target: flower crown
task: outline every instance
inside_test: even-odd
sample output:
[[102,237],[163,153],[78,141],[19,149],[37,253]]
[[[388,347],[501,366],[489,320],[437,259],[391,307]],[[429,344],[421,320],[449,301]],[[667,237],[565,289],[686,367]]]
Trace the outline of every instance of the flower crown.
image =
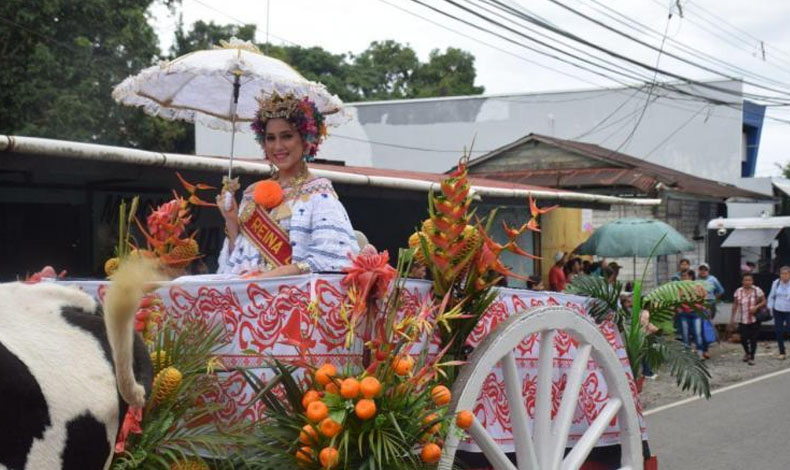
[[259,108],[251,125],[256,135],[256,140],[260,145],[264,144],[266,124],[268,120],[278,118],[285,119],[294,125],[302,137],[305,147],[305,155],[308,160],[312,160],[317,153],[319,145],[327,135],[327,131],[324,116],[318,109],[313,101],[306,97],[300,99],[290,92],[283,96],[274,91],[271,95],[258,97]]

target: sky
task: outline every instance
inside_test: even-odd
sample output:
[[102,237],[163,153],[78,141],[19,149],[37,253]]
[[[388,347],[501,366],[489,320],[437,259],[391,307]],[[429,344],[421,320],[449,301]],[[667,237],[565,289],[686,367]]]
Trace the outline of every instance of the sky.
[[[183,0],[175,14],[160,5],[150,10],[164,51],[170,47],[180,14],[187,26],[198,20],[220,23],[256,23],[258,43],[268,39],[273,43],[297,44],[304,47],[319,46],[334,53],[360,53],[373,41],[391,39],[408,44],[426,61],[432,49],[460,48],[474,54],[477,73],[476,84],[484,86],[486,94],[521,93],[603,88],[621,86],[617,81],[581,70],[448,18],[411,0]],[[759,84],[777,91],[744,84],[745,93],[778,96],[790,101],[790,12],[790,0],[761,0],[746,3],[740,0],[524,0],[501,0],[517,9],[522,9],[594,43],[638,60],[695,80],[718,79],[722,76],[676,60],[667,54],[682,54],[691,47],[719,62],[704,64],[729,76],[742,78],[744,69]],[[777,165],[790,161],[790,106],[769,108],[763,131],[757,169],[757,176],[778,175]],[[613,33],[562,8],[556,2],[567,5],[618,28],[661,50],[662,54]],[[482,25],[484,21],[466,14],[443,0],[419,0],[424,3]],[[615,22],[615,18],[624,21],[634,20],[644,25],[631,29]],[[653,74],[631,66],[629,73],[642,73],[645,81],[653,80]],[[549,37],[547,43],[561,47],[559,38]],[[618,78],[619,82],[636,83],[633,79]],[[485,4],[485,0],[474,0],[475,5]],[[511,34],[519,43],[527,41]],[[470,0],[454,0],[461,5]]]

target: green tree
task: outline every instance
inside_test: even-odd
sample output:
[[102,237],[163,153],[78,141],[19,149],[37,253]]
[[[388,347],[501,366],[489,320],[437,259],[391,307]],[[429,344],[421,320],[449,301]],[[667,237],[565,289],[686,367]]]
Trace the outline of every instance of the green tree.
[[320,47],[303,48],[299,46],[273,46],[269,45],[268,54],[281,59],[293,67],[307,79],[325,84],[330,92],[339,96],[341,100],[348,102],[360,100],[358,96],[348,85],[349,66],[346,54],[333,54]]
[[409,98],[413,95],[412,91],[411,78],[420,65],[419,59],[412,48],[391,40],[381,42],[375,41],[364,51],[353,58],[348,77],[348,84],[360,101]]
[[474,63],[475,59],[473,55],[460,49],[450,47],[444,53],[435,48],[430,54],[428,62],[420,65],[411,78],[412,96],[419,97],[453,96],[462,95],[476,95],[484,93],[484,86],[473,86],[476,75]]
[[14,0],[0,1],[0,132],[173,151],[188,151],[193,145],[189,126],[179,123],[169,123],[146,116],[140,110],[122,107],[114,102],[111,96],[112,87],[128,76],[155,63],[159,55],[156,35],[148,21],[146,10],[156,1],[172,6],[176,0]]

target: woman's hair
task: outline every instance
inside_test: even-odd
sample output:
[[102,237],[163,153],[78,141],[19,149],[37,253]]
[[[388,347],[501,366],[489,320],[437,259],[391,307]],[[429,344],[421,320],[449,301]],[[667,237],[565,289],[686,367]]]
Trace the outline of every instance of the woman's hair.
[[528,289],[533,289],[539,284],[543,281],[541,277],[536,275],[533,275],[528,277],[526,281],[526,285]]
[[785,266],[781,266],[779,270],[780,274],[782,272],[790,272],[790,266],[784,265]]
[[752,279],[752,281],[754,280],[754,276],[752,273],[746,272],[748,273],[743,273],[741,276],[741,281],[742,281],[748,277],[748,278]]
[[687,269],[681,273],[681,279],[684,273],[685,274],[689,276],[691,280],[696,280],[696,273],[691,269]]
[[262,146],[265,140],[266,124],[271,119],[284,119],[293,125],[300,135],[305,146],[305,157],[311,161],[315,156],[321,143],[326,136],[327,132],[324,116],[318,109],[314,102],[307,97],[298,98],[290,92],[282,96],[275,92],[270,95],[258,98],[259,107],[251,126],[256,135],[256,141]]

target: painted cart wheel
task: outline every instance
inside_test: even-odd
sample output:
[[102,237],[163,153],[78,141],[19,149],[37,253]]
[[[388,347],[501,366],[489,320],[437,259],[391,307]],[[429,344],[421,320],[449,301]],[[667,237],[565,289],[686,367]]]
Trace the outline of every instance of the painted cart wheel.
[[[498,470],[576,470],[581,466],[612,419],[617,416],[620,432],[622,454],[620,468],[634,470],[643,468],[642,443],[636,408],[625,372],[615,352],[591,319],[564,307],[542,307],[510,317],[487,336],[475,350],[453,386],[453,400],[448,408],[454,413],[460,410],[472,410],[480,394],[485,379],[497,363],[501,363],[517,461],[515,467],[484,427],[475,418],[467,431],[494,468]],[[609,389],[609,400],[569,453],[564,455],[582,381],[591,356],[601,368]],[[525,401],[513,351],[525,338],[535,333],[541,334],[540,343],[533,434],[529,430]],[[576,356],[568,373],[567,381],[555,419],[551,418],[554,335],[557,330],[562,330],[577,341]],[[453,421],[438,465],[441,470],[451,470],[461,434]]]

